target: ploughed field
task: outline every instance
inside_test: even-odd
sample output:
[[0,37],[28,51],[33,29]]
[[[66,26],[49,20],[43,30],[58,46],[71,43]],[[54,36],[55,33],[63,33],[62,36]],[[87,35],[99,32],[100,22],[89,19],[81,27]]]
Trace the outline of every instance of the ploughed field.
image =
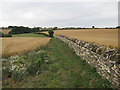
[[62,35],[67,36],[71,38],[75,38],[83,41],[90,42],[97,44],[104,45],[112,47],[118,47],[118,29],[81,29],[79,30],[60,30],[56,31],[58,30],[55,31],[55,35]]
[[2,47],[2,56],[5,57],[15,55],[20,53],[24,53],[24,52],[36,49],[38,47],[43,46],[47,44],[49,42],[50,38],[46,37],[42,38],[44,37],[14,37],[10,38],[0,38],[0,41],[2,41],[2,45],[1,43]]

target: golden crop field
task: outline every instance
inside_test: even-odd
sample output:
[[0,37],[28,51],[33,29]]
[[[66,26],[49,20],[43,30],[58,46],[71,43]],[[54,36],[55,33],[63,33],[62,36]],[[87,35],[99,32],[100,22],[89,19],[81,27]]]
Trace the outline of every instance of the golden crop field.
[[[54,32],[55,35],[62,35],[67,36],[71,38],[75,38],[83,41],[90,42],[101,45],[106,45],[112,47],[118,47],[118,29],[81,29],[79,30],[59,30]],[[45,33],[47,33],[46,31]]]
[[20,53],[24,53],[24,52],[32,50],[37,48],[38,47],[45,45],[49,42],[50,38],[45,37],[47,38],[37,37],[13,37],[11,38],[0,38],[2,41],[2,56],[4,56],[9,55],[7,56],[15,55]]
[[0,33],[1,32],[5,34],[6,34],[10,33],[8,32],[12,30],[10,29],[0,29]]

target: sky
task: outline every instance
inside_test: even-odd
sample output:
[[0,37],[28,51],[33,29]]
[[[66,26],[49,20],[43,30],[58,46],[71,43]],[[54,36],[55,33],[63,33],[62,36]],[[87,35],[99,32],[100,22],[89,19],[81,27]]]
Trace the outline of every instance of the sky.
[[61,27],[93,27],[91,26],[100,27],[114,27],[118,26],[118,0],[1,0],[0,3],[0,27],[15,26],[20,26],[39,27],[56,27],[54,26]]

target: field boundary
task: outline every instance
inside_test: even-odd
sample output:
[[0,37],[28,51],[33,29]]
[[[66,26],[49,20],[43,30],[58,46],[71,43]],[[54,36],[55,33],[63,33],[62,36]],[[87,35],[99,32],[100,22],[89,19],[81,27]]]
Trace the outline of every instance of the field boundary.
[[77,55],[81,57],[82,59],[86,60],[86,62],[93,66],[95,66],[98,73],[104,78],[108,79],[112,84],[114,88],[120,88],[120,73],[119,75],[120,71],[119,69],[120,65],[120,62],[118,58],[119,54],[119,51],[116,49],[112,49],[106,46],[101,46],[91,43],[84,42],[76,39],[75,38],[71,38],[60,35],[56,35],[56,38],[60,39],[62,41],[67,44],[68,44],[69,47],[73,48],[73,49]]

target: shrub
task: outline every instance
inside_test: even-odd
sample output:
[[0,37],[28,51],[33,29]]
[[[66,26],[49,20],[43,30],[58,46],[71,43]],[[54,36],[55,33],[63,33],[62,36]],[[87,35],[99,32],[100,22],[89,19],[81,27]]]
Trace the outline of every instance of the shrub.
[[10,29],[15,27],[13,26],[8,26],[9,29],[10,27]]
[[10,34],[4,34],[3,37],[12,37],[12,35]]
[[33,51],[29,53],[27,53],[24,55],[20,55],[12,56],[9,58],[5,60],[3,60],[3,67],[5,67],[3,70],[4,75],[5,75],[9,76],[7,77],[10,78],[15,81],[20,81],[22,80],[29,75],[32,75],[41,73],[42,69],[41,71],[42,67],[40,66],[45,65],[46,65],[49,63],[45,61],[48,61],[48,56],[46,52],[38,51]]
[[30,64],[27,66],[27,70],[28,74],[34,74],[40,72],[40,68],[44,61],[44,60],[48,59],[47,54],[44,52],[39,52],[39,51],[34,55],[33,53],[34,57],[34,59],[32,55],[31,58],[29,60]]
[[53,30],[49,30],[48,32],[50,37],[53,37],[54,31]]
[[21,27],[15,26],[17,27],[13,27],[13,29],[8,33],[11,34],[21,34],[26,33],[37,32],[41,31],[39,29],[39,27],[36,27],[32,28],[20,26]]
[[32,32],[30,28],[26,27],[21,27],[23,26],[19,27],[15,27],[8,33],[11,34],[17,34],[28,33]]
[[32,32],[39,32],[40,31],[39,27],[34,27],[33,29],[32,27]]
[[92,26],[93,30],[95,27],[96,26]]
[[54,27],[53,30],[57,30],[57,27]]

